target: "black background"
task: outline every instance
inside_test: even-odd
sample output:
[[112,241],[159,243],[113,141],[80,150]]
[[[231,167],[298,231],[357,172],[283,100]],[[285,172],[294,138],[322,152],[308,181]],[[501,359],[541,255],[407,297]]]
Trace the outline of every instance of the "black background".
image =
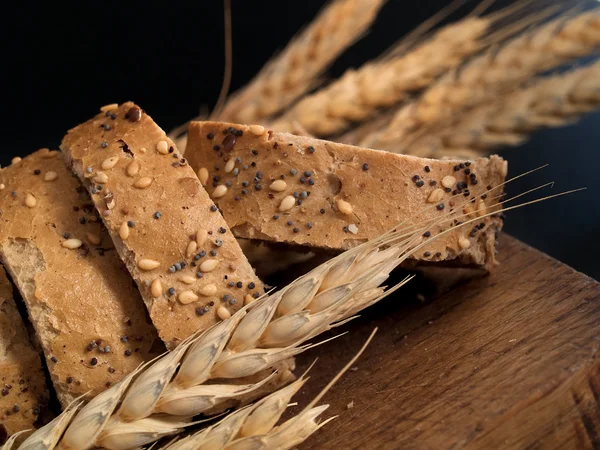
[[[188,2],[43,2],[21,2],[3,6],[3,88],[2,117],[3,140],[0,150],[0,164],[6,165],[15,154],[23,156],[41,147],[56,148],[66,130],[89,118],[104,104],[132,100],[141,105],[166,131],[197,114],[202,106],[212,108],[218,95],[223,73],[223,23],[221,2],[196,0]],[[511,186],[512,194],[552,179],[557,182],[552,192],[587,186],[587,191],[509,213],[505,230],[595,278],[600,278],[600,265],[596,262],[600,232],[600,205],[596,183],[600,167],[600,114],[593,114],[574,126],[540,132],[526,146],[501,152],[510,162],[510,174],[514,175],[547,163],[550,167]],[[277,50],[282,48],[295,33],[312,19],[323,5],[322,1],[234,1],[232,10],[234,59],[232,88],[236,89],[248,81]],[[447,3],[433,0],[414,2],[390,0],[381,13],[371,32],[343,55],[327,74],[332,77],[375,56]],[[449,18],[454,19],[469,9],[464,8]],[[497,1],[496,8],[509,2]]]

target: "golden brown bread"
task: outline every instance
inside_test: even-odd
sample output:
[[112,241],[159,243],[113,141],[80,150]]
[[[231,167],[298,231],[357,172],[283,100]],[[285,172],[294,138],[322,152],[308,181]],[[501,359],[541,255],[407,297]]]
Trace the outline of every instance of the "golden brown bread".
[[[261,127],[214,122],[192,122],[189,127],[186,157],[203,181],[236,236],[339,250],[345,250],[384,233],[401,222],[416,223],[425,219],[438,217],[463,199],[449,201],[450,197],[460,192],[472,197],[503,183],[507,170],[506,161],[496,156],[468,162],[449,160],[435,160],[395,154],[284,133],[272,132]],[[501,219],[493,217],[482,219],[486,226],[483,231],[462,228],[441,237],[412,257],[426,261],[454,261],[460,263],[493,266],[495,233],[501,226]],[[498,189],[483,202],[488,206],[497,201],[492,198],[502,192]],[[472,209],[481,209],[478,201]]]
[[0,258],[23,296],[31,319],[44,351],[50,374],[61,404],[65,406],[75,398],[89,391],[91,397],[117,381],[155,355],[151,349],[156,342],[160,343],[153,327],[149,322],[143,303],[125,268],[121,262],[85,191],[66,167],[60,153],[43,149],[0,171],[0,183],[6,186],[0,193]]
[[0,265],[0,446],[7,437],[19,431],[33,428],[41,410],[48,400],[48,392],[39,354],[31,343],[12,296],[12,287],[6,276],[4,269]]
[[87,188],[111,235],[118,251],[138,285],[159,334],[169,348],[200,329],[206,329],[241,306],[246,296],[260,296],[263,288],[228,227],[186,160],[179,155],[172,142],[144,111],[129,101],[121,105],[109,105],[97,116],[73,129],[64,137],[61,148],[68,163]]

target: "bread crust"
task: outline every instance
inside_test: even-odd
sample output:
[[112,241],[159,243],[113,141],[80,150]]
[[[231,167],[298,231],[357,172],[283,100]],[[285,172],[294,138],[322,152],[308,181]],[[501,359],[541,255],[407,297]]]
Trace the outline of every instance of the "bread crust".
[[[469,191],[468,197],[478,196],[489,187],[496,187],[506,179],[507,162],[497,156],[476,159],[464,165],[465,161],[428,159],[396,154],[290,134],[273,132],[261,127],[215,122],[192,122],[189,127],[186,157],[194,169],[208,180],[206,188],[213,197],[236,236],[336,250],[345,250],[382,234],[402,222],[415,224],[441,215],[438,205],[445,211],[464,201],[465,197],[449,199],[459,192]],[[460,264],[492,267],[495,262],[495,234],[502,224],[500,217],[484,218],[485,228],[471,236],[471,229],[462,228],[439,238],[413,256],[416,260],[429,262],[452,261]],[[483,202],[489,210],[497,200],[492,199],[503,191],[499,188]],[[298,197],[289,209],[282,208],[284,199],[290,195]],[[231,185],[225,195],[215,198],[215,193],[225,182]],[[438,201],[427,202],[435,189],[441,195]],[[460,236],[470,241],[467,249],[459,245]],[[450,185],[447,193],[443,184]]]
[[[79,396],[88,393],[89,399],[116,382],[161,351],[156,331],[150,323],[138,292],[118,256],[85,191],[67,168],[59,152],[43,149],[0,171],[0,182],[6,186],[0,193],[0,258],[23,296],[32,322],[42,345],[51,377],[59,399],[63,407]],[[67,249],[68,241],[81,240],[81,247]]]
[[[191,168],[161,128],[143,111],[132,102],[109,106],[93,118],[69,131],[63,140],[61,148],[69,165],[87,188],[109,231],[119,253],[139,287],[153,322],[167,347],[171,348],[196,331],[208,328],[220,320],[217,311],[232,313],[242,306],[247,295],[261,295],[263,288],[228,227]],[[215,260],[216,267],[211,269],[203,264],[208,260]],[[206,232],[201,240],[196,237],[199,229]]]
[[48,392],[39,354],[31,343],[25,326],[20,316],[13,298],[12,287],[2,266],[0,266],[0,446],[5,438],[19,431],[32,429],[42,409],[46,405],[48,398]]

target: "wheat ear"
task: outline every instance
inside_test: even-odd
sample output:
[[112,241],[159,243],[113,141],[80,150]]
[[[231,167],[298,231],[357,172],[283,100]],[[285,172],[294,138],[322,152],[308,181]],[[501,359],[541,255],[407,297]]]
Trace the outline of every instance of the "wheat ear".
[[[386,290],[382,284],[393,269],[433,240],[455,230],[497,214],[507,200],[486,207],[479,196],[464,200],[462,193],[451,198],[456,207],[444,211],[436,218],[426,220],[419,224],[401,224],[378,238],[360,245],[319,266],[281,290],[263,297],[241,309],[230,318],[185,341],[174,350],[151,362],[93,399],[78,411],[70,421],[66,419],[38,430],[20,448],[35,448],[41,436],[50,436],[58,442],[58,446],[47,446],[47,450],[55,448],[77,450],[99,447],[118,450],[142,446],[171,434],[176,434],[191,423],[191,417],[210,409],[221,401],[222,392],[229,387],[237,395],[231,382],[271,367],[276,362],[313,347],[304,343],[323,332],[344,324],[361,310],[379,301],[406,283],[410,278]],[[502,199],[502,184],[484,192],[489,201]],[[211,379],[221,379],[221,384],[210,384],[210,389],[198,394],[195,390]],[[428,206],[414,216],[419,217],[421,213],[436,206]],[[189,398],[181,397],[182,390],[190,393]],[[219,396],[211,395],[213,388]],[[536,203],[539,199],[524,204]]]
[[217,119],[240,123],[261,123],[266,118],[282,110],[313,86],[317,78],[344,50],[358,39],[368,29],[386,0],[334,0],[314,19],[312,23],[290,42],[284,50],[263,68],[249,84],[231,97]]
[[416,139],[469,108],[479,105],[508,90],[514,90],[523,82],[540,73],[594,52],[600,45],[600,16],[597,9],[574,17],[556,19],[532,31],[511,40],[500,49],[488,51],[468,62],[456,72],[445,75],[423,93],[419,99],[399,109],[387,127],[364,138],[360,144],[366,146],[402,153],[406,151]]
[[291,399],[304,385],[308,381],[307,374],[315,364],[312,364],[302,377],[289,385],[271,394],[260,401],[232,413],[214,425],[165,446],[161,450],[214,449],[241,450],[252,449],[287,449],[299,444],[305,440],[316,431],[334,418],[330,418],[320,423],[316,420],[330,405],[315,406],[331,387],[350,369],[365,350],[377,331],[377,327],[371,334],[357,354],[353,357],[305,409],[281,425],[275,426],[289,405]]
[[567,74],[550,76],[536,81],[528,86],[502,98],[498,98],[492,104],[475,108],[459,118],[457,123],[440,132],[419,140],[409,148],[409,153],[435,157],[477,155],[485,154],[500,146],[515,146],[525,141],[531,133],[540,128],[564,126],[578,119],[583,115],[600,107],[600,61],[590,66],[573,70]]

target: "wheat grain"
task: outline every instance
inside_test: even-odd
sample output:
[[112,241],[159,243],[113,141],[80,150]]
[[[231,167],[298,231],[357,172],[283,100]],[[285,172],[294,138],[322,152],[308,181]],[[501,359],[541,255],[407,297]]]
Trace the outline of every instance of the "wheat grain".
[[580,68],[563,75],[550,76],[536,81],[528,86],[505,97],[499,98],[492,104],[478,107],[459,117],[458,122],[437,133],[418,140],[410,147],[409,153],[435,157],[452,156],[464,156],[470,154],[484,154],[500,146],[513,146],[521,144],[535,130],[544,127],[557,127],[570,123],[600,106],[600,61],[587,67]]
[[253,80],[240,91],[229,99],[223,110],[218,116],[218,120],[225,120],[240,123],[261,123],[266,118],[282,110],[312,86],[318,77],[341,52],[359,38],[368,29],[386,0],[335,0],[326,7],[310,25],[288,44],[284,50],[261,70]]
[[[343,325],[358,312],[390,294],[406,283],[410,278],[386,290],[382,284],[395,267],[435,239],[456,229],[457,220],[465,220],[458,226],[463,227],[498,213],[506,201],[488,206],[485,213],[471,219],[462,209],[481,196],[465,200],[461,193],[452,199],[457,203],[452,211],[448,208],[437,218],[427,220],[417,225],[401,224],[378,238],[356,247],[319,266],[278,292],[266,295],[210,329],[188,339],[171,352],[150,363],[92,400],[78,412],[72,423],[63,434],[64,427],[46,426],[37,433],[61,436],[60,446],[71,450],[86,449],[94,446],[112,449],[123,449],[148,444],[165,435],[174,434],[191,424],[191,417],[206,411],[207,402],[189,404],[181,417],[181,405],[175,405],[175,410],[160,402],[163,397],[177,391],[191,390],[214,378],[235,380],[271,367],[276,362],[307,350],[313,346],[304,343],[327,330]],[[501,199],[502,184],[485,192],[489,201]],[[222,398],[213,399],[208,405],[218,405]],[[423,235],[429,230],[434,231],[429,239]],[[227,380],[221,380],[220,385],[231,385]],[[417,216],[432,206],[426,206]],[[216,390],[219,384],[211,384]],[[492,191],[501,194],[492,196]]]
[[364,138],[359,145],[384,149],[400,153],[404,152],[419,138],[465,110],[490,100],[507,90],[514,90],[523,82],[540,73],[594,52],[600,45],[600,16],[597,9],[573,17],[556,19],[530,32],[511,40],[500,49],[486,52],[466,64],[456,73],[447,74],[425,91],[418,100],[402,107],[397,111],[387,127]]
[[308,381],[307,374],[311,369],[313,365],[295,382],[273,393],[256,403],[232,413],[218,423],[175,442],[163,447],[163,450],[212,449],[244,450],[249,449],[287,449],[299,444],[320,428],[334,418],[331,418],[319,424],[316,420],[330,405],[314,406],[356,361],[365,350],[373,338],[377,330],[375,329],[359,351],[336,375],[305,409],[276,428],[277,423],[289,405],[291,399],[304,385]]

